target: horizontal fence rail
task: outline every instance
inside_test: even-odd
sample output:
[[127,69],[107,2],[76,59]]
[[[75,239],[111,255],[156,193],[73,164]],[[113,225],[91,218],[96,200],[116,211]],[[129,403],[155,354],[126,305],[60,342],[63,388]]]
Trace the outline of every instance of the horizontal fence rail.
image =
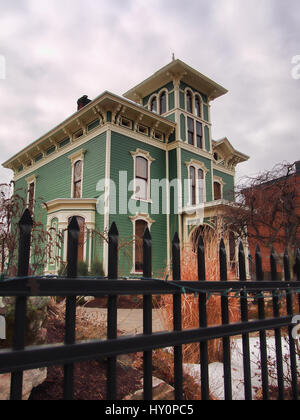
[[[0,281],[0,297],[11,296],[16,297],[14,335],[12,349],[0,350],[0,374],[11,372],[11,400],[22,399],[23,372],[27,370],[58,365],[64,366],[64,400],[74,399],[74,364],[82,361],[107,359],[107,400],[115,400],[117,395],[117,356],[143,352],[144,400],[152,400],[152,350],[174,347],[174,384],[176,401],[184,399],[183,362],[183,344],[198,343],[200,347],[201,385],[202,400],[210,399],[209,357],[208,344],[213,339],[221,339],[223,344],[224,384],[225,400],[233,399],[230,337],[242,336],[244,384],[245,400],[253,399],[251,370],[250,333],[259,334],[261,376],[263,400],[270,399],[268,363],[267,331],[274,331],[275,340],[278,399],[285,399],[282,341],[282,329],[288,330],[292,392],[293,400],[299,398],[296,347],[293,337],[294,296],[298,296],[297,303],[300,307],[300,254],[297,250],[295,265],[296,281],[292,280],[288,253],[284,255],[284,281],[278,281],[277,262],[273,249],[271,253],[271,265],[272,281],[265,281],[260,250],[258,246],[255,257],[256,281],[247,281],[245,252],[241,241],[239,245],[239,281],[227,281],[227,259],[225,243],[221,241],[219,249],[220,281],[206,281],[205,246],[203,238],[199,239],[197,250],[198,280],[181,281],[181,247],[177,233],[172,244],[172,282],[152,278],[152,240],[150,231],[146,229],[143,240],[144,270],[141,279],[133,280],[118,277],[118,250],[119,236],[117,226],[113,223],[109,232],[108,255],[108,278],[77,278],[77,256],[79,228],[75,217],[71,220],[68,228],[67,277],[49,276],[28,276],[30,257],[31,230],[33,225],[30,213],[26,210],[19,224],[20,232],[18,277]],[[26,309],[27,299],[32,296],[55,296],[66,297],[65,339],[63,344],[47,345],[25,347]],[[87,342],[76,342],[76,296],[108,296],[107,340],[95,340]],[[117,297],[122,295],[143,295],[143,333],[132,337],[117,337]],[[174,326],[173,331],[152,333],[152,295],[173,295],[173,312]],[[199,297],[199,327],[189,330],[182,329],[182,297],[190,294]],[[221,297],[221,325],[208,326],[207,302],[212,294]],[[231,299],[239,300],[241,322],[231,323],[229,303]],[[249,321],[249,300],[258,306],[258,319]],[[272,302],[273,313],[271,318],[266,318],[266,299]],[[280,310],[282,299],[285,303],[286,315],[282,315]]]

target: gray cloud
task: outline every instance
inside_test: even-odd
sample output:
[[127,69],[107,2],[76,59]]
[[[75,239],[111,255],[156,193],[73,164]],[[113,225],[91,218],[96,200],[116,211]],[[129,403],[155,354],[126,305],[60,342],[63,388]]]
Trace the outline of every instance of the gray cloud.
[[[236,148],[250,155],[252,159],[239,167],[238,176],[271,167],[281,160],[293,161],[300,157],[297,153],[300,80],[293,80],[291,76],[291,57],[300,54],[299,30],[300,6],[298,0],[286,2],[279,0],[210,0],[190,0],[184,3],[178,0],[129,0],[125,1],[63,0],[22,0],[11,2],[2,0],[0,22],[0,54],[5,56],[7,64],[7,80],[0,80],[0,158],[2,162],[50,129],[75,111],[77,98],[85,93],[94,98],[106,89],[121,94],[169,62],[173,52],[181,59],[229,89],[229,94],[212,103],[213,137],[217,139],[226,135]],[[0,180],[9,180],[11,172],[0,168]]]

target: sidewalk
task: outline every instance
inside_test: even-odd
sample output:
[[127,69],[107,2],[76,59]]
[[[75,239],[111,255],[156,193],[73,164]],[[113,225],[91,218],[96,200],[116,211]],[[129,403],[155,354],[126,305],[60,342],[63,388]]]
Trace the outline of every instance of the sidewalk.
[[[118,319],[117,328],[125,333],[123,335],[132,335],[141,334],[143,331],[143,309],[118,309]],[[85,315],[93,322],[106,322],[107,318],[107,309],[93,308],[84,308]],[[159,315],[160,309],[153,309],[153,332],[164,331],[164,329]]]

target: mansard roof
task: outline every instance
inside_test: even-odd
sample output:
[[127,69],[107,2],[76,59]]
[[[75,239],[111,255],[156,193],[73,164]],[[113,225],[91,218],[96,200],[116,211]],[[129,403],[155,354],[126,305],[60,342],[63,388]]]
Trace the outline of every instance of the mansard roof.
[[204,94],[208,96],[209,100],[213,100],[229,92],[223,87],[189,66],[178,58],[162,68],[144,81],[123,94],[123,96],[134,101],[139,103],[141,99],[147,96],[176,78]]

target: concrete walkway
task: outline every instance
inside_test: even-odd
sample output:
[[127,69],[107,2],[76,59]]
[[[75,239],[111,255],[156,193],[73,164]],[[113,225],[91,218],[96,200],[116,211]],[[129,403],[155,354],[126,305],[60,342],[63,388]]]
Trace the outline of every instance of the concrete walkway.
[[[124,332],[124,335],[130,335],[141,334],[143,331],[143,309],[118,309],[118,321],[117,326],[119,330]],[[94,323],[101,322],[106,322],[107,318],[107,309],[93,308],[83,308],[86,317]],[[165,330],[162,324],[159,313],[161,309],[153,309],[153,332],[157,332]]]

